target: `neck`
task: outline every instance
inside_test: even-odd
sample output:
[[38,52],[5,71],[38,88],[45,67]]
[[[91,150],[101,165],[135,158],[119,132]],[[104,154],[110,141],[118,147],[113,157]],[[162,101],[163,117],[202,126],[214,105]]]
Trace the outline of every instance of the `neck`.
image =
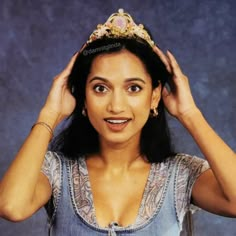
[[94,162],[97,166],[104,167],[108,169],[117,170],[122,170],[128,169],[135,164],[141,163],[140,162],[140,160],[143,164],[144,160],[144,159],[140,152],[140,139],[138,136],[137,138],[130,140],[126,142],[117,144],[118,143],[110,143],[104,140],[100,140],[100,150],[101,150],[99,154],[94,156],[89,160],[96,159],[96,162]]

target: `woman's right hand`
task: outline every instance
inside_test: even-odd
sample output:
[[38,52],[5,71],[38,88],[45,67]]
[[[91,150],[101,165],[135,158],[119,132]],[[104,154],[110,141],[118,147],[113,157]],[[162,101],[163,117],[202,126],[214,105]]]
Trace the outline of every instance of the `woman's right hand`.
[[[31,216],[39,209],[47,203],[52,194],[52,189],[46,176],[41,171],[42,166],[51,136],[47,130],[38,124],[30,133],[21,147],[12,163],[0,181],[0,216],[11,221],[21,221]],[[67,84],[69,74],[70,74],[78,53],[71,58],[71,60],[67,66],[54,80],[46,101],[39,115],[37,122],[44,122],[53,129],[65,118],[71,114],[75,108],[76,102],[73,96],[69,90]]]
[[55,127],[64,119],[70,115],[73,111],[75,107],[76,103],[75,99],[71,93],[67,85],[68,79],[75,61],[78,55],[78,53],[76,53],[71,59],[70,61],[63,71],[55,77],[51,88],[45,103],[41,111],[41,115],[47,117],[48,120],[48,118],[52,121],[54,127]]

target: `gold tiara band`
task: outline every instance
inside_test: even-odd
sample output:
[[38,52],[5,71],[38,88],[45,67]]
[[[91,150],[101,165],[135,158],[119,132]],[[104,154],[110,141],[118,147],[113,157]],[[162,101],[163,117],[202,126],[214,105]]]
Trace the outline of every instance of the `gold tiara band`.
[[123,9],[119,9],[117,13],[112,14],[103,25],[101,24],[97,25],[97,27],[90,36],[87,42],[88,43],[90,43],[105,36],[109,38],[140,38],[146,41],[151,47],[155,46],[154,42],[151,38],[147,31],[145,30],[143,25],[141,24],[137,25],[133,20],[131,16],[127,13],[125,13]]

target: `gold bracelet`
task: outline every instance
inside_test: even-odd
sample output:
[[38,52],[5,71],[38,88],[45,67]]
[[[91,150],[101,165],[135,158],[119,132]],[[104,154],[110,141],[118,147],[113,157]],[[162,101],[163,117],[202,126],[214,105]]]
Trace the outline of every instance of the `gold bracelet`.
[[51,141],[54,136],[53,130],[52,129],[47,123],[43,122],[39,122],[35,123],[32,127],[31,130],[37,125],[41,125],[45,127],[50,133],[51,135],[51,139],[50,139]]

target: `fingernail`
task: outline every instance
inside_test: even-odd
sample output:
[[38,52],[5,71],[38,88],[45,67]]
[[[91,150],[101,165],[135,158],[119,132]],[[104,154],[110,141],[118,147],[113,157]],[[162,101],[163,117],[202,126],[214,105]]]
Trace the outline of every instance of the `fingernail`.
[[167,52],[168,53],[172,55],[173,55],[172,51],[168,49]]
[[79,53],[81,53],[87,45],[87,43],[84,43],[81,48],[80,47]]
[[166,82],[164,86],[168,92],[169,94],[171,91],[170,85]]

